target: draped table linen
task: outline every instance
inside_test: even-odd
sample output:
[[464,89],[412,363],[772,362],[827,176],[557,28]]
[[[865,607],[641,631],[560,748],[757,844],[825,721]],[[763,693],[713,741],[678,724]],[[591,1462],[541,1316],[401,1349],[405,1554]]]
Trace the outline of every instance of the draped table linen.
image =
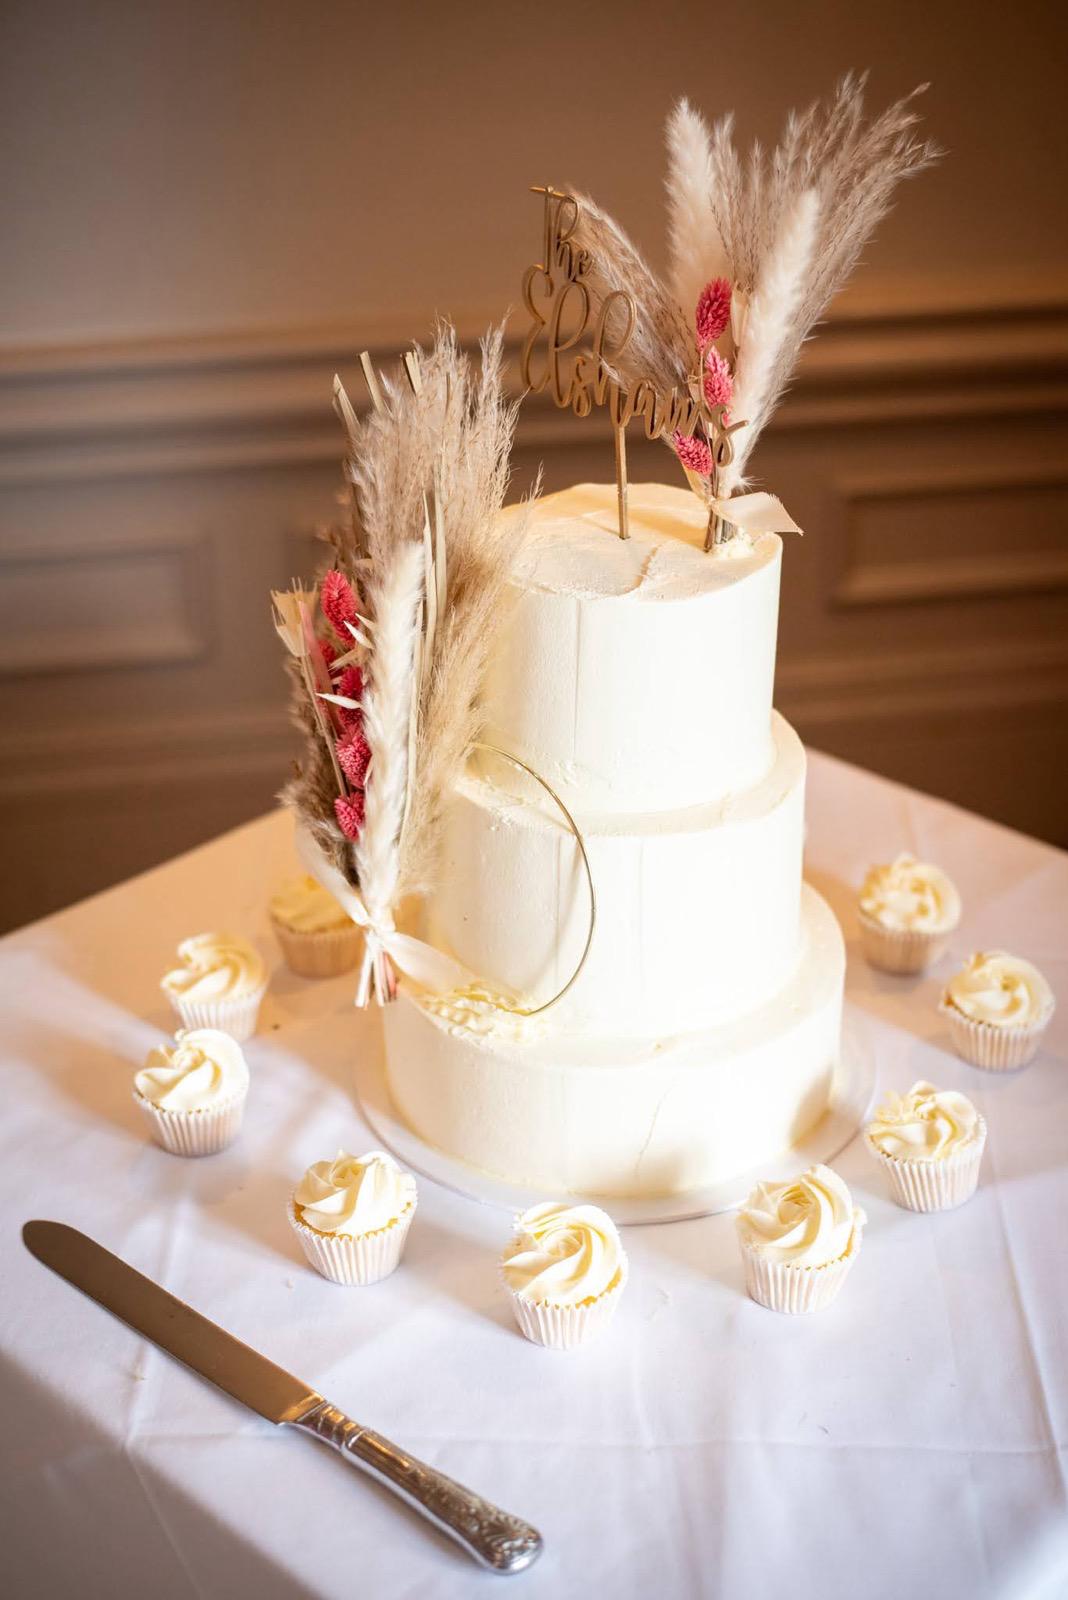
[[[772,1315],[745,1298],[732,1216],[624,1230],[631,1282],[606,1337],[571,1354],[543,1351],[520,1338],[494,1269],[510,1218],[425,1180],[400,1271],[374,1288],[342,1290],[309,1272],[286,1217],[286,1197],[311,1161],[376,1145],[352,1097],[352,1062],[375,1045],[376,1016],[353,1011],[353,976],[311,983],[288,973],[269,932],[265,903],[280,879],[297,869],[290,819],[277,813],[1,941],[3,1109],[0,1119],[0,1590],[20,1600],[109,1597],[470,1596],[499,1584],[380,1490],[307,1440],[243,1410],[46,1271],[20,1245],[22,1221],[47,1216],[82,1228],[376,1430],[538,1525],[547,1543],[542,1562],[510,1583],[529,1600],[591,1595],[830,1597],[1049,1600],[1068,1593],[1068,856],[844,764],[811,756],[806,871],[843,921],[849,950],[847,1009],[877,1059],[879,1092],[924,1078],[968,1093],[990,1124],[978,1196],[959,1211],[924,1217],[896,1208],[859,1137],[834,1162],[870,1218],[860,1257],[836,1305],[807,1319]],[[242,1138],[226,1153],[198,1161],[172,1157],[148,1142],[131,1096],[133,1073],[174,1024],[158,984],[181,937],[216,926],[253,937],[272,962],[271,984],[248,1055],[253,1080]],[[1018,1074],[984,1074],[954,1057],[935,1004],[944,978],[972,949],[1001,947],[1035,960],[1062,1001],[1036,1064]],[[938,968],[919,979],[880,976],[860,956],[852,902],[864,869],[905,849],[945,867],[961,888],[965,918]]]

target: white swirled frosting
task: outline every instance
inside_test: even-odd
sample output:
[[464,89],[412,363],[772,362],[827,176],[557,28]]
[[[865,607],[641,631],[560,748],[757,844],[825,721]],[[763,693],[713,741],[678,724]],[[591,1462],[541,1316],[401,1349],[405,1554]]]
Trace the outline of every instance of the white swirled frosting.
[[271,899],[269,908],[272,916],[286,928],[298,933],[314,933],[327,932],[352,926],[349,918],[333,896],[315,879],[308,874],[288,880]]
[[738,1215],[738,1230],[743,1243],[771,1260],[814,1269],[837,1260],[847,1252],[855,1231],[863,1228],[866,1220],[864,1212],[854,1205],[846,1183],[830,1169],[820,1163],[799,1177],[779,1184],[758,1183]]
[[1000,1027],[1026,1026],[1045,1023],[1053,1012],[1055,1002],[1051,987],[1037,968],[1027,961],[1002,951],[974,953],[947,985],[942,1003],[954,1007],[971,1020]]
[[616,1226],[605,1212],[594,1206],[548,1202],[531,1208],[516,1218],[516,1235],[503,1256],[502,1269],[507,1284],[516,1294],[542,1304],[575,1306],[597,1298],[616,1285],[627,1265]]
[[170,994],[198,1001],[248,998],[266,985],[266,967],[258,951],[247,941],[227,933],[209,932],[186,939],[178,947],[177,953],[182,965],[166,974],[160,986]]
[[464,990],[454,990],[441,995],[426,993],[417,997],[420,1006],[450,1029],[473,1036],[491,1039],[518,1041],[536,1038],[545,1030],[540,1016],[525,1014],[515,997],[504,993],[498,993],[479,983]]
[[359,1236],[386,1228],[396,1221],[416,1203],[416,1181],[385,1152],[374,1151],[358,1158],[340,1150],[334,1159],[317,1162],[307,1169],[295,1192],[294,1199],[301,1220],[322,1234]]
[[950,1158],[976,1139],[982,1131],[983,1120],[972,1102],[964,1094],[949,1090],[936,1090],[932,1084],[920,1080],[903,1097],[891,1092],[875,1114],[874,1120],[867,1128],[868,1139],[881,1153],[900,1159],[934,1161]]
[[862,912],[885,928],[895,931],[946,932],[957,926],[961,911],[960,897],[953,883],[941,869],[917,860],[907,853],[899,855],[892,863],[873,866],[868,873],[861,888],[859,901]]
[[174,1047],[158,1047],[149,1054],[144,1067],[135,1077],[135,1088],[142,1097],[162,1110],[174,1112],[197,1112],[215,1109],[235,1099],[247,1089],[250,1073],[241,1047],[231,1036],[219,1030],[206,1028],[178,1032]]

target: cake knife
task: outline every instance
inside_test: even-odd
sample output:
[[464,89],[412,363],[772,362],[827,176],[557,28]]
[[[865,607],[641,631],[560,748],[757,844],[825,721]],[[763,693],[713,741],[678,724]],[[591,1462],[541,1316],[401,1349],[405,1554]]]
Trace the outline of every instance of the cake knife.
[[479,1563],[500,1574],[518,1573],[534,1563],[543,1545],[535,1528],[504,1511],[349,1418],[310,1387],[265,1358],[78,1230],[56,1221],[31,1220],[22,1227],[23,1243],[37,1259],[180,1361],[271,1422],[296,1427],[332,1446],[348,1461],[384,1484],[457,1542]]

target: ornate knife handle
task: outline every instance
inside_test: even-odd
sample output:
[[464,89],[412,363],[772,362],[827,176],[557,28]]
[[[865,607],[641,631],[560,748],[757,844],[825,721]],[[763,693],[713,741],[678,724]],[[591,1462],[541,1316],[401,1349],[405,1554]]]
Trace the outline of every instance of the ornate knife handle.
[[542,1550],[542,1540],[537,1530],[403,1451],[384,1437],[359,1425],[325,1400],[319,1400],[304,1414],[291,1420],[293,1424],[332,1446],[355,1465],[384,1484],[461,1545],[476,1561],[493,1571],[504,1574],[518,1573],[532,1564]]

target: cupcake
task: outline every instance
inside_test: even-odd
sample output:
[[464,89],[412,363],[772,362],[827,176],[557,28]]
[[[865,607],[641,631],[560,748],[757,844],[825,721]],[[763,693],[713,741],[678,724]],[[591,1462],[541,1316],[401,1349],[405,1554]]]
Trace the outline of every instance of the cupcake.
[[869,962],[881,970],[901,974],[920,973],[944,952],[948,937],[959,924],[961,912],[960,896],[948,876],[936,866],[920,862],[908,854],[901,854],[891,863],[871,867],[859,892],[858,911],[862,947]]
[[754,1300],[771,1310],[793,1313],[816,1311],[830,1304],[837,1295],[859,1251],[866,1216],[853,1202],[845,1182],[827,1166],[817,1165],[801,1176],[779,1184],[759,1183],[738,1213],[737,1230],[743,1257],[747,1292]]
[[920,1081],[904,1097],[891,1092],[865,1131],[865,1143],[888,1175],[892,1197],[900,1206],[918,1212],[940,1211],[962,1205],[975,1192],[986,1135],[986,1122],[968,1098],[953,1090],[936,1090],[932,1084]]
[[339,975],[355,967],[361,950],[362,934],[335,899],[315,878],[307,875],[288,880],[270,901],[269,909],[272,923],[288,966],[297,975],[310,978],[325,978]]
[[216,1153],[230,1144],[240,1131],[249,1085],[249,1071],[240,1045],[231,1035],[215,1029],[204,1028],[177,1033],[173,1047],[158,1047],[149,1054],[143,1069],[134,1076],[134,1097],[151,1130],[153,1138],[168,1152],[189,1157]]
[[961,1056],[975,1066],[992,1071],[1013,1070],[1032,1062],[1055,1008],[1054,995],[1046,979],[1030,962],[1001,951],[974,953],[944,989],[939,1008],[948,1021],[954,1047]]
[[595,1206],[549,1202],[532,1207],[515,1219],[515,1235],[502,1257],[501,1271],[520,1330],[530,1341],[550,1348],[565,1349],[583,1343],[605,1327],[615,1312],[627,1280],[628,1266],[616,1226],[606,1213]]
[[317,1162],[307,1169],[289,1202],[289,1218],[311,1266],[332,1282],[349,1286],[366,1286],[389,1276],[397,1267],[417,1205],[416,1180],[387,1154],[376,1150],[358,1158],[342,1151],[334,1159]]
[[182,965],[166,974],[160,983],[186,1028],[220,1029],[242,1043],[254,1035],[260,1005],[267,986],[266,969],[261,955],[248,941],[223,933],[205,933],[185,940],[177,948]]

